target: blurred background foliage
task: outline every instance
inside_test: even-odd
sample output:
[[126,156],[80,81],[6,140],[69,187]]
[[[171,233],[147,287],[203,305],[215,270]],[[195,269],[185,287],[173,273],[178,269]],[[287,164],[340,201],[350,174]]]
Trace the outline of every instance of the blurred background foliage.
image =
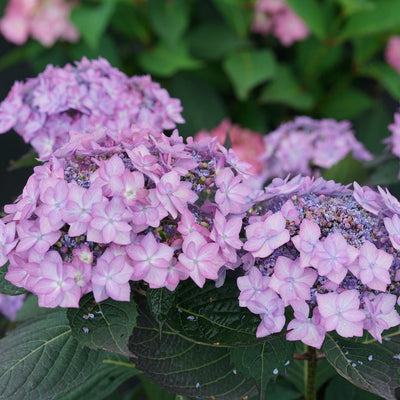
[[[400,0],[287,0],[288,5],[306,24],[311,34],[305,39],[285,48],[273,35],[263,36],[251,30],[256,0],[81,0],[71,13],[71,19],[80,32],[81,38],[77,43],[57,42],[53,47],[45,47],[33,39],[21,46],[15,46],[1,39],[0,46],[1,99],[5,98],[14,80],[22,80],[42,72],[47,64],[60,65],[86,57],[91,58],[104,57],[113,65],[129,75],[148,74],[182,102],[186,123],[178,127],[181,135],[190,136],[201,130],[215,128],[225,117],[245,127],[266,134],[283,122],[300,115],[321,118],[350,119],[358,139],[377,157],[374,162],[363,164],[347,158],[327,171],[323,176],[346,183],[357,180],[363,183],[389,185],[394,193],[400,194],[398,182],[398,161],[388,155],[382,155],[385,145],[381,142],[390,135],[387,127],[393,120],[400,96],[400,73],[386,63],[384,53],[389,37],[400,34]],[[0,136],[2,204],[10,202],[18,195],[31,171],[31,167],[9,170],[10,160],[19,159],[29,148],[18,135]],[[150,399],[155,400],[185,400],[159,389],[147,380],[133,377],[134,386],[127,384],[106,400]],[[279,379],[269,391],[276,393],[272,398],[296,399],[302,396],[295,384]],[[332,382],[332,370],[321,384],[327,399],[334,398],[337,388],[349,384],[337,376]],[[350,390],[343,390],[343,399],[365,399],[367,394],[352,386]],[[6,2],[0,2],[0,16],[4,13]]]

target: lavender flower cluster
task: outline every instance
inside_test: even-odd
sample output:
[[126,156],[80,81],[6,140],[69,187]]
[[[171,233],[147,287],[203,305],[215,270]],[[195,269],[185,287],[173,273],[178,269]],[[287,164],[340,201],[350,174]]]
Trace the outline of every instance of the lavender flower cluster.
[[16,82],[7,97],[0,105],[0,134],[13,129],[35,148],[42,160],[48,159],[53,151],[68,141],[69,132],[75,131],[92,133],[101,127],[106,127],[115,130],[125,129],[133,124],[140,124],[156,128],[157,130],[174,129],[177,123],[184,123],[181,113],[182,108],[179,100],[170,97],[167,91],[151,80],[150,76],[137,76],[129,77],[109,64],[105,59],[91,60],[84,58],[74,66],[68,64],[62,68],[50,65],[35,78],[28,79],[25,83]]
[[[185,143],[176,130],[169,137],[151,125],[135,124],[116,114],[106,118],[105,126],[70,130],[68,140],[51,154],[48,161],[36,168],[16,202],[5,207],[6,216],[0,222],[0,261],[10,260],[6,279],[38,296],[41,307],[78,307],[82,296],[92,291],[97,302],[110,298],[119,301],[130,301],[131,281],[145,281],[150,288],[175,289],[180,281],[190,278],[201,288],[207,279],[216,280],[216,286],[223,285],[227,268],[238,271],[239,304],[262,318],[256,334],[260,338],[281,331],[287,323],[287,338],[320,348],[326,332],[334,330],[343,337],[362,336],[364,329],[380,342],[384,330],[400,324],[400,317],[395,307],[399,297],[400,203],[390,193],[379,188],[379,192],[354,184],[354,190],[333,182],[299,176],[289,181],[277,178],[263,190],[249,189],[248,163],[240,162],[234,152],[218,144],[216,138],[207,137],[197,142],[190,138]],[[338,139],[360,157],[369,158],[369,153],[358,145],[347,125],[343,124],[341,134],[327,134],[333,122],[318,123],[304,118],[295,121],[294,125],[302,127],[299,137],[318,137],[320,125],[331,150]],[[54,123],[71,115],[60,111],[54,115]],[[74,107],[84,111],[81,101],[92,101],[87,93]],[[83,64],[96,66],[88,75],[98,74],[97,64],[83,60]],[[294,318],[286,320],[285,311],[288,307],[293,310]],[[57,71],[72,78],[69,69]],[[79,119],[92,118],[81,112]]]
[[291,121],[282,124],[274,131],[264,137],[265,150],[261,157],[264,161],[264,170],[261,175],[267,180],[277,177],[283,178],[290,174],[298,174],[319,176],[319,168],[329,168],[344,158],[351,152],[354,158],[359,160],[368,161],[372,159],[372,154],[356,139],[348,121],[337,121],[333,119],[323,119],[317,120],[304,116],[300,116]]

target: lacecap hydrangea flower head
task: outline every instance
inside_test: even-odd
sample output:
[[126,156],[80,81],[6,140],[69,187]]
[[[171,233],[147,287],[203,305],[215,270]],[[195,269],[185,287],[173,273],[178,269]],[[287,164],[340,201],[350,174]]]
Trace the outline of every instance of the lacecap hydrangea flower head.
[[333,119],[322,119],[318,120],[305,116],[300,116],[291,121],[283,123],[275,130],[264,137],[265,152],[263,156],[264,164],[264,169],[261,174],[266,181],[276,177],[284,178],[290,174],[295,175],[299,174],[316,176],[320,176],[320,168],[330,168],[344,158],[351,152],[354,158],[363,161],[368,161],[373,158],[372,154],[356,139],[350,123],[346,121],[337,121]]
[[242,182],[245,176],[241,171],[242,165],[227,151],[210,138],[195,144],[190,138],[187,145],[175,130],[170,138],[156,130],[134,127],[120,131],[100,129],[92,134],[71,132],[71,141],[55,152],[48,162],[36,167],[17,201],[5,207],[6,216],[0,223],[2,257],[10,261],[6,278],[15,285],[37,294],[41,307],[78,307],[81,296],[92,291],[97,302],[110,298],[120,301],[130,301],[130,281],[146,281],[149,287],[175,289],[180,280],[190,278],[201,288],[207,279],[217,280],[226,268],[236,268],[238,260],[237,250],[243,246],[239,238],[244,213],[252,204],[253,194]]
[[354,183],[354,190],[319,178],[315,180],[299,176],[289,181],[276,178],[265,190],[264,199],[256,203],[247,214],[245,226],[246,239],[243,248],[243,268],[248,271],[237,280],[241,293],[239,297],[240,305],[261,316],[261,322],[257,330],[257,336],[262,337],[281,331],[286,324],[285,309],[289,307],[293,310],[294,318],[287,323],[287,340],[300,340],[306,344],[318,348],[322,345],[326,332],[333,331],[344,337],[362,336],[364,329],[381,343],[383,330],[400,324],[400,317],[395,307],[400,291],[400,202],[387,191],[379,188],[379,193]]
[[91,133],[99,127],[107,127],[116,131],[128,128],[133,124],[140,124],[160,130],[175,128],[177,123],[184,123],[181,113],[182,108],[179,100],[170,97],[167,91],[151,80],[150,76],[137,76],[129,77],[109,64],[105,59],[91,60],[84,58],[73,66],[68,64],[62,68],[50,65],[35,78],[28,79],[25,83],[16,82],[7,97],[0,105],[0,134],[13,129],[35,148],[42,160],[46,160],[58,148],[68,141],[70,131],[75,131]]

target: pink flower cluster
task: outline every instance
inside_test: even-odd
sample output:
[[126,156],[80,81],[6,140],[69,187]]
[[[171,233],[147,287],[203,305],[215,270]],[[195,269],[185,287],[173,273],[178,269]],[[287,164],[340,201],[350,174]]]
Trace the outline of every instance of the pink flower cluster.
[[388,41],[385,51],[385,58],[387,63],[394,69],[398,72],[400,73],[400,36],[392,36]]
[[379,188],[379,193],[355,183],[353,191],[329,180],[297,177],[290,181],[276,178],[268,187],[259,202],[252,207],[245,230],[246,238],[243,247],[248,252],[244,261],[247,272],[237,280],[240,291],[239,304],[262,318],[257,331],[258,338],[281,331],[285,324],[285,307],[291,307],[295,317],[287,325],[287,340],[299,340],[308,345],[321,348],[326,332],[334,330],[343,337],[362,336],[365,329],[381,343],[383,330],[400,324],[400,317],[395,308],[400,292],[400,202],[388,192]]
[[24,302],[26,295],[24,294],[22,295],[12,296],[1,294],[0,295],[0,314],[2,314],[9,319],[9,320],[14,321],[17,314]]
[[[393,154],[399,158],[400,158],[400,108],[394,115],[394,119],[393,123],[388,126],[389,131],[391,132],[391,136],[385,139],[384,142],[388,144],[388,150],[392,152]],[[400,173],[399,171],[398,177],[400,177]]]
[[150,288],[166,287],[173,291],[180,281],[189,277],[201,288],[207,279],[217,280],[224,269],[238,266],[237,250],[242,246],[239,236],[245,211],[251,206],[251,191],[242,182],[243,176],[230,165],[236,161],[228,152],[217,149],[216,141],[209,138],[196,143],[189,139],[186,145],[176,131],[169,137],[157,131],[136,126],[122,131],[100,129],[92,135],[72,131],[71,141],[55,152],[48,162],[35,168],[22,193],[15,203],[5,206],[6,215],[2,222],[2,254],[10,260],[6,278],[16,286],[23,287],[37,295],[41,307],[78,307],[80,298],[88,292],[93,292],[95,300],[99,302],[109,297],[121,301],[130,301],[130,281],[146,281]]
[[282,45],[287,46],[291,46],[294,42],[303,40],[307,38],[309,34],[308,28],[302,19],[296,14],[295,14],[287,4],[285,0],[258,0],[255,5],[255,11],[252,26],[252,31],[265,35],[272,34],[279,39]]
[[73,1],[63,0],[9,0],[5,10],[5,15],[0,21],[0,31],[6,39],[18,45],[24,44],[30,35],[44,46],[49,47],[53,45],[58,39],[74,42],[79,39],[79,32],[69,19],[70,13],[74,3]]
[[229,119],[224,119],[217,127],[208,132],[204,130],[199,132],[195,136],[195,140],[198,141],[205,137],[211,136],[217,138],[218,143],[225,145],[226,141],[229,140],[231,147],[237,155],[241,161],[248,163],[250,167],[248,171],[255,174],[259,174],[263,168],[263,162],[261,158],[264,152],[264,145],[262,137],[262,134],[242,127],[236,124],[232,124]]
[[105,59],[91,60],[84,58],[74,66],[68,64],[62,68],[49,65],[38,77],[29,79],[24,83],[16,82],[7,97],[0,105],[0,133],[6,132],[12,128],[34,147],[42,160],[48,159],[52,152],[68,141],[70,131],[76,131],[90,133],[97,131],[100,126],[116,130],[123,130],[134,124],[142,124],[157,130],[174,129],[177,123],[184,123],[181,113],[182,109],[179,99],[171,99],[167,91],[151,80],[150,76],[137,76],[129,77],[110,65]]
[[265,152],[264,157],[264,170],[262,174],[266,181],[275,177],[283,178],[290,174],[319,175],[318,168],[329,168],[344,158],[351,152],[355,159],[368,161],[373,157],[355,137],[349,122],[330,119],[315,120],[305,116],[300,116],[291,121],[282,124],[274,131],[264,137]]

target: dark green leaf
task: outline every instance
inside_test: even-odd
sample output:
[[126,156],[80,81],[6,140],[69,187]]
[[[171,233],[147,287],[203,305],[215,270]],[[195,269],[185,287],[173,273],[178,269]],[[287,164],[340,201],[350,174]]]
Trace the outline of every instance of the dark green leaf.
[[372,101],[363,91],[349,87],[348,87],[336,93],[326,101],[320,109],[325,117],[339,119],[349,119],[354,118],[364,112],[372,106]]
[[368,391],[378,395],[388,400],[396,400],[396,394],[400,389],[399,376],[400,361],[399,357],[400,351],[400,329],[396,328],[387,334],[388,341],[384,339],[382,344],[372,340],[361,342],[357,342],[353,339],[345,339],[335,335],[327,334],[322,350],[326,355],[328,360],[341,375],[354,384]]
[[341,183],[346,184],[354,182],[354,181],[361,182],[365,181],[367,174],[365,167],[358,161],[354,159],[349,155],[322,173],[323,178],[327,180],[334,180]]
[[147,7],[148,11],[147,15],[154,31],[166,42],[171,45],[175,44],[182,36],[189,22],[189,15],[190,5],[187,0],[147,0]]
[[371,59],[376,53],[382,49],[383,45],[382,37],[378,35],[363,37],[358,37],[353,39],[354,53],[354,58],[356,63],[361,66]]
[[2,56],[0,59],[0,70],[7,68],[11,66],[20,62],[30,60],[39,57],[42,53],[46,51],[46,48],[45,48],[37,42],[31,41],[26,44],[22,46],[18,46]]
[[[237,370],[243,373],[246,378],[254,378],[261,394],[265,393],[268,382],[272,379],[276,379],[279,373],[285,375],[286,368],[290,363],[293,357],[294,343],[286,340],[285,338],[277,338],[255,346],[245,347],[237,347],[231,349],[231,356]],[[263,394],[261,398],[265,397]]]
[[361,11],[369,10],[373,10],[375,6],[374,1],[372,0],[337,0],[341,5],[343,8],[346,15],[350,15]]
[[175,292],[171,291],[166,288],[162,288],[158,289],[151,289],[147,290],[147,297],[149,304],[150,309],[157,322],[162,326],[167,319],[169,315],[175,308]]
[[233,85],[238,98],[242,100],[246,99],[250,90],[259,84],[264,82],[274,77],[276,68],[274,55],[268,50],[250,50],[252,51],[235,52],[230,55],[224,60],[223,65],[225,71],[228,75]]
[[203,344],[218,344],[222,346],[235,347],[241,345],[252,345],[264,341],[255,337],[256,329],[260,322],[260,317],[250,312],[247,308],[239,306],[238,297],[240,293],[237,287],[235,278],[227,278],[223,286],[215,289],[215,282],[206,282],[203,288],[199,288],[192,281],[186,281],[176,289],[176,309],[169,317],[167,324],[181,335]]
[[[179,74],[174,77],[172,81],[172,85],[170,89],[171,96],[181,99],[183,110],[182,114],[187,122],[179,128],[180,133],[187,136],[192,136],[201,130],[205,129],[209,130],[217,126],[227,115],[227,109],[218,91],[211,85],[203,81],[199,80],[188,74]],[[194,92],[197,96],[192,96]]]
[[26,298],[21,308],[18,312],[16,316],[16,321],[20,322],[39,315],[44,314],[49,312],[48,308],[39,307],[38,304],[38,300],[37,296],[31,294],[26,297]]
[[172,393],[161,388],[149,379],[142,376],[140,380],[148,399],[155,400],[176,400],[176,395]]
[[400,13],[400,2],[397,0],[381,0],[374,2],[373,6],[369,7],[363,11],[351,15],[340,36],[343,39],[359,36],[375,34],[388,31],[392,29],[398,29],[400,26],[400,21],[399,17]]
[[208,60],[217,60],[221,58],[226,54],[230,52],[238,49],[246,45],[247,42],[238,38],[232,30],[227,27],[227,26],[215,23],[207,23],[193,29],[188,36],[189,47],[192,54],[196,57]]
[[8,272],[8,263],[7,263],[1,267],[0,268],[0,292],[1,294],[12,295],[18,295],[23,294],[28,292],[25,289],[17,287],[10,282],[5,278],[6,273]]
[[214,4],[224,18],[227,24],[229,24],[241,38],[247,37],[250,31],[250,26],[253,15],[253,2],[250,0],[213,0]]
[[137,372],[132,368],[122,367],[116,364],[129,362],[127,358],[115,355],[102,351],[95,351],[81,346],[72,336],[65,310],[52,310],[46,314],[26,321],[20,325],[8,336],[0,340],[0,400],[36,399],[45,400],[59,399],[68,400],[75,400],[81,398],[97,400],[108,395],[125,380]]
[[400,98],[400,77],[399,73],[390,67],[386,64],[382,62],[377,62],[360,69],[359,74],[362,76],[366,76],[375,79],[396,99]]
[[344,400],[378,400],[382,398],[370,393],[365,391],[350,383],[340,376],[336,375],[329,383],[325,391],[324,400],[335,400],[339,399]]
[[77,27],[81,34],[83,39],[85,40],[89,47],[95,50],[98,49],[101,37],[106,29],[114,10],[115,4],[111,1],[107,1],[96,6],[80,6],[74,7],[71,13],[71,20]]
[[160,76],[167,77],[171,76],[177,72],[182,70],[195,69],[200,67],[201,63],[190,56],[187,49],[186,44],[182,42],[176,43],[172,46],[170,46],[164,42],[161,42],[154,48],[140,54],[138,58],[138,62],[144,71]]
[[134,360],[138,369],[143,371],[145,375],[162,387],[168,390],[185,396],[208,399],[212,396],[219,400],[226,400],[239,399],[243,396],[250,396],[255,394],[254,383],[246,379],[241,373],[237,372],[231,361],[229,349],[198,344],[192,341],[187,340],[164,326],[161,332],[157,323],[148,313],[148,311],[141,310],[138,319],[138,323],[131,336],[129,349],[135,355]]
[[260,101],[267,103],[277,103],[286,105],[302,111],[311,109],[315,102],[315,100],[310,93],[304,91],[301,87],[293,73],[287,65],[280,65],[277,70],[277,75],[275,80],[265,86],[262,91],[260,97]]
[[325,27],[325,20],[324,15],[322,11],[322,6],[315,0],[287,0],[287,2],[296,14],[301,18],[302,18],[310,30],[312,32],[319,38],[323,38],[326,36]]
[[133,301],[129,302],[116,301],[112,299],[108,299],[100,303],[95,303],[92,292],[81,298],[79,309],[69,309],[67,314],[72,330],[73,337],[78,340],[80,344],[93,349],[101,349],[125,355],[130,355],[127,347],[129,337],[136,322],[137,312],[136,305]]
[[398,177],[399,173],[399,160],[391,160],[374,168],[371,175],[368,180],[367,184],[372,186],[381,185],[389,185],[393,184],[398,183],[399,179]]
[[6,170],[11,171],[24,167],[29,167],[36,166],[41,164],[38,160],[37,162],[38,154],[32,149],[22,156],[22,157],[15,161],[13,160],[11,161],[9,166]]

